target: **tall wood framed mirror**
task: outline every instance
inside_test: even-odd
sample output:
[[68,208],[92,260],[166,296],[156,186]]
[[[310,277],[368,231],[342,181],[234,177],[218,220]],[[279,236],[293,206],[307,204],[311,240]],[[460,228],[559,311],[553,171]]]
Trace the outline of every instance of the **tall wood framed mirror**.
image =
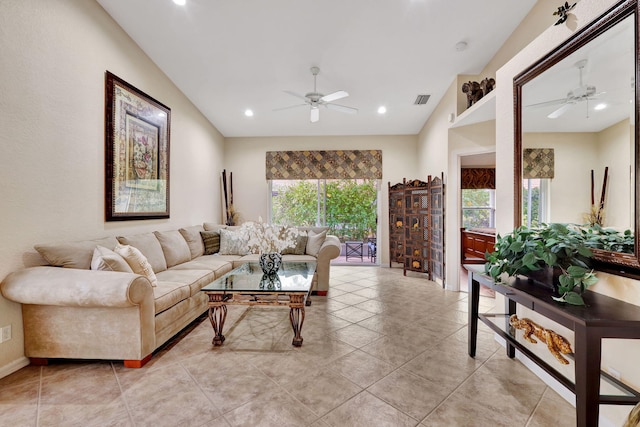
[[640,278],[639,216],[640,212],[640,146],[637,126],[639,98],[637,85],[639,73],[638,36],[638,0],[623,0],[514,78],[515,125],[514,152],[514,224],[534,226],[540,223],[571,223],[607,234],[601,247],[594,249],[594,256],[599,270]]

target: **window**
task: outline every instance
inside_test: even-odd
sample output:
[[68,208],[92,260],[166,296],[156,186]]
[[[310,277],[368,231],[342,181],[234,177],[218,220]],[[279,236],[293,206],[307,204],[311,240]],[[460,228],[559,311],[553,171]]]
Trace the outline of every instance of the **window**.
[[270,180],[271,222],[277,224],[286,224],[308,226],[328,226],[331,234],[335,234],[343,241],[350,240],[365,241],[367,237],[375,236],[377,225],[377,205],[378,189],[377,180],[368,179],[340,180]]
[[466,228],[495,228],[495,190],[491,189],[462,189],[462,226]]
[[523,203],[522,224],[528,227],[537,227],[548,221],[549,179],[527,179],[523,179],[522,197]]

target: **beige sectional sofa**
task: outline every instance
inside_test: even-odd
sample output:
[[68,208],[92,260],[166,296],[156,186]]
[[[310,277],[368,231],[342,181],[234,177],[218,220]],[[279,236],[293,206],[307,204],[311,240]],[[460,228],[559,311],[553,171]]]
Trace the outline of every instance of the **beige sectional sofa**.
[[[174,230],[57,244],[37,245],[37,249],[49,265],[26,268],[8,275],[1,284],[1,291],[5,298],[22,304],[25,341],[25,354],[34,363],[44,364],[51,358],[123,360],[126,367],[141,367],[149,360],[155,350],[207,310],[207,298],[200,288],[245,262],[258,261],[258,254],[238,255],[205,254],[201,232],[228,228],[224,225],[206,224]],[[154,286],[148,277],[131,272],[106,271],[90,269],[96,261],[94,254],[97,246],[112,251],[119,245],[129,245],[139,250],[151,266],[158,283]],[[312,260],[317,262],[313,291],[324,296],[328,289],[331,259],[339,257],[340,243],[336,236],[327,235],[317,254],[283,255],[283,260]]]

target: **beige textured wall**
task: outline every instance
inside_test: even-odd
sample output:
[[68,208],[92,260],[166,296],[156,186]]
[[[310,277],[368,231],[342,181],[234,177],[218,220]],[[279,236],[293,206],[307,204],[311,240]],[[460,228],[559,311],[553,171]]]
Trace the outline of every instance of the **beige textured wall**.
[[379,263],[388,264],[388,198],[387,183],[395,184],[402,181],[402,178],[426,180],[428,173],[418,168],[416,152],[417,136],[337,136],[315,137],[272,137],[250,138],[227,138],[225,142],[225,166],[228,172],[233,172],[234,184],[234,205],[244,220],[256,220],[261,216],[265,221],[268,217],[268,184],[265,178],[265,155],[266,151],[289,150],[308,150],[371,149],[382,150],[383,176],[380,187],[379,206],[379,229],[382,230],[378,247]]
[[[22,0],[18,1],[0,1],[0,123],[0,146],[4,147],[0,161],[0,199],[3,205],[0,220],[0,279],[24,264],[35,243],[80,239],[172,228],[220,219],[219,177],[224,152],[223,137],[197,110],[96,2],[84,0]],[[104,74],[106,69],[167,105],[172,109],[170,168],[171,190],[171,218],[167,220],[137,221],[104,223]],[[20,306],[0,297],[0,326],[12,324],[13,339],[0,345],[0,377],[23,362],[23,338]]]

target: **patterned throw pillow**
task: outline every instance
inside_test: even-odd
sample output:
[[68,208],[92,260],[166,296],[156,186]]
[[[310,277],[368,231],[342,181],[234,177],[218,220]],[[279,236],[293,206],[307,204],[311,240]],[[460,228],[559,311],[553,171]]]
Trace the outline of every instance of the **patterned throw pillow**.
[[217,231],[200,231],[200,235],[201,235],[204,246],[204,255],[209,255],[214,254],[219,252],[220,248],[220,233]]
[[102,246],[98,245],[94,250],[91,265],[91,270],[126,272],[133,273],[133,271],[123,257],[111,250]]
[[284,249],[282,252],[283,255],[289,254],[296,255],[304,255],[306,251],[306,247],[308,238],[306,231],[300,231],[300,234],[294,239],[296,240],[295,244]]
[[134,273],[142,275],[148,278],[154,288],[158,283],[157,278],[150,264],[145,256],[136,248],[132,246],[119,244],[115,247],[114,252],[122,256],[130,266]]
[[249,253],[248,246],[248,238],[243,237],[240,233],[231,230],[221,229],[220,232],[220,255],[246,255]]

